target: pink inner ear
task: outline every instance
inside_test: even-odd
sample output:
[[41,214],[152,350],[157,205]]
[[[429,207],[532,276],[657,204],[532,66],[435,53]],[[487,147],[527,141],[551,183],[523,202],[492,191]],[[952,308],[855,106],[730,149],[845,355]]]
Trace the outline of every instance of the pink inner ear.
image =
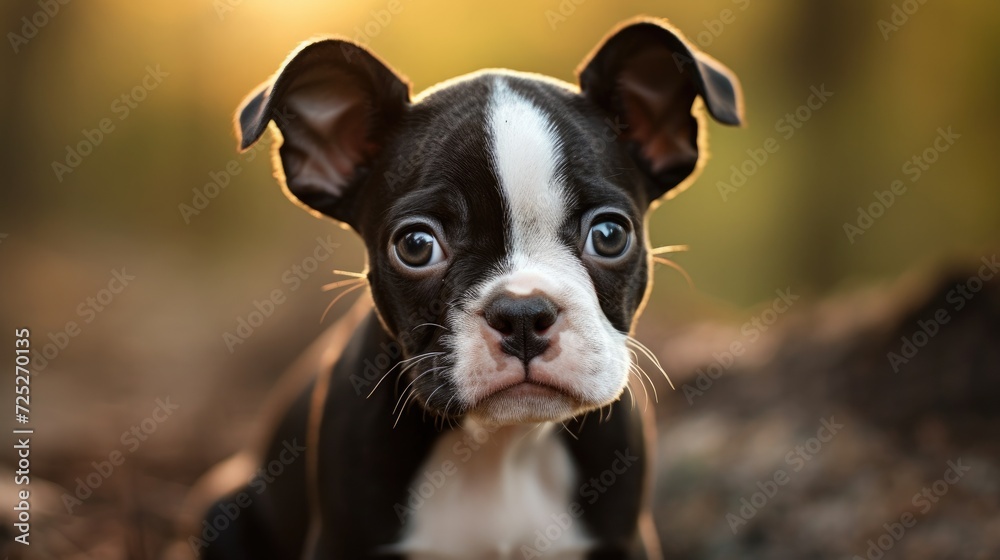
[[628,124],[627,136],[640,144],[643,156],[647,159],[654,174],[674,167],[693,166],[698,159],[697,138],[697,122],[690,112],[696,93],[694,86],[686,77],[677,75],[675,63],[667,50],[655,50],[638,54],[623,68],[619,78],[619,86]]
[[286,126],[282,150],[286,173],[286,182],[294,194],[311,191],[340,196],[359,165],[369,156],[373,148],[368,139],[368,117],[370,109],[366,94],[359,88],[350,84],[350,78],[337,72],[323,69],[304,76],[291,85],[287,101],[288,111],[293,117]]

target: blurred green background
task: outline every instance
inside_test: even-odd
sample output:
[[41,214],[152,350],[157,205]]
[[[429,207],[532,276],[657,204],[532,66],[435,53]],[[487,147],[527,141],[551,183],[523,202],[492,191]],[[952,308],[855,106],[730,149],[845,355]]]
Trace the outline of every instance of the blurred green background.
[[[32,415],[38,429],[37,474],[66,488],[119,445],[119,435],[168,395],[182,407],[128,463],[135,478],[121,479],[83,510],[98,520],[102,503],[115,516],[137,487],[160,489],[148,507],[171,519],[185,488],[212,463],[246,443],[264,395],[282,368],[347,306],[341,302],[323,323],[319,318],[333,295],[320,291],[335,269],[362,270],[361,243],[349,232],[309,216],[285,199],[272,176],[267,150],[237,155],[231,115],[244,95],[275,71],[290,50],[308,37],[335,33],[361,40],[413,82],[414,94],[444,79],[489,66],[548,74],[572,82],[574,67],[615,23],[638,14],[667,17],[697,45],[729,66],[742,79],[748,118],[742,129],[710,125],[711,158],[697,183],[650,216],[653,245],[688,244],[691,251],[670,256],[693,277],[695,291],[673,270],[662,267],[639,333],[655,349],[665,333],[706,318],[746,319],[750,309],[788,287],[809,302],[957,260],[975,261],[994,252],[1000,239],[1000,200],[996,188],[996,125],[1000,120],[1000,5],[994,2],[925,0],[818,2],[735,0],[684,2],[569,0],[462,2],[401,0],[392,14],[387,0],[360,1],[170,0],[29,0],[0,4],[0,26],[8,41],[0,50],[2,142],[0,149],[0,318],[4,329],[27,325],[39,350],[49,344],[52,357],[35,372]],[[275,288],[288,296],[243,345],[229,348],[222,339]],[[908,190],[853,239],[844,231],[898,179]],[[337,250],[293,289],[284,278],[328,236]],[[915,161],[948,127],[960,137],[915,179]],[[229,167],[228,182],[197,214],[184,216],[180,208]],[[85,310],[121,268],[136,279],[93,314]],[[736,190],[720,189],[743,166],[754,170]],[[762,165],[751,160],[771,137],[778,148]],[[826,101],[803,110],[817,90],[832,92]]]

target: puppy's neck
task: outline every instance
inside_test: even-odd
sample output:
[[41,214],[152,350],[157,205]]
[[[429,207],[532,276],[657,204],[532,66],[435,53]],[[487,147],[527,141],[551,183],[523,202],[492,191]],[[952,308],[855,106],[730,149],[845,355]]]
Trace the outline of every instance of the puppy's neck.
[[555,433],[556,424],[552,422],[508,425],[495,425],[487,424],[473,418],[466,417],[461,422],[459,429],[464,437],[469,438],[484,448],[493,448],[499,452],[516,456],[531,450],[540,446]]

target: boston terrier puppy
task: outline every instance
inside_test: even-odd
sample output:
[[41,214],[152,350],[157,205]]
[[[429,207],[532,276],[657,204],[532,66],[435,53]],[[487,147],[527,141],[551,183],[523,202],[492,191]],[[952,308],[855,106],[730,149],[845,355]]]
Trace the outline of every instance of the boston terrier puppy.
[[270,123],[277,138],[276,175],[290,199],[314,215],[335,219],[359,233],[367,252],[367,271],[358,281],[370,289],[371,299],[333,328],[299,367],[312,379],[282,415],[247,484],[217,501],[188,542],[207,559],[644,559],[661,557],[648,511],[652,425],[625,391],[643,380],[636,352],[647,353],[630,335],[650,289],[652,256],[645,223],[652,207],[697,173],[705,135],[705,113],[729,126],[742,120],[741,89],[732,71],[695,48],[661,19],[636,19],[619,25],[587,56],[577,70],[578,86],[536,74],[491,69],[455,78],[412,97],[407,80],[363,46],[333,38],[303,44],[239,109],[237,127],[242,150],[256,143]]

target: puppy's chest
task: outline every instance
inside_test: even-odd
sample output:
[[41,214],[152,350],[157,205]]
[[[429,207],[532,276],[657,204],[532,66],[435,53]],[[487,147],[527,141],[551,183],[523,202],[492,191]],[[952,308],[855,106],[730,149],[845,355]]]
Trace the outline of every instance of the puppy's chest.
[[468,425],[442,437],[411,483],[405,504],[403,539],[394,548],[411,560],[554,558],[568,560],[583,559],[589,546],[580,520],[572,515],[570,506],[577,483],[575,469],[565,445],[549,426],[532,430],[506,428],[494,431]]

